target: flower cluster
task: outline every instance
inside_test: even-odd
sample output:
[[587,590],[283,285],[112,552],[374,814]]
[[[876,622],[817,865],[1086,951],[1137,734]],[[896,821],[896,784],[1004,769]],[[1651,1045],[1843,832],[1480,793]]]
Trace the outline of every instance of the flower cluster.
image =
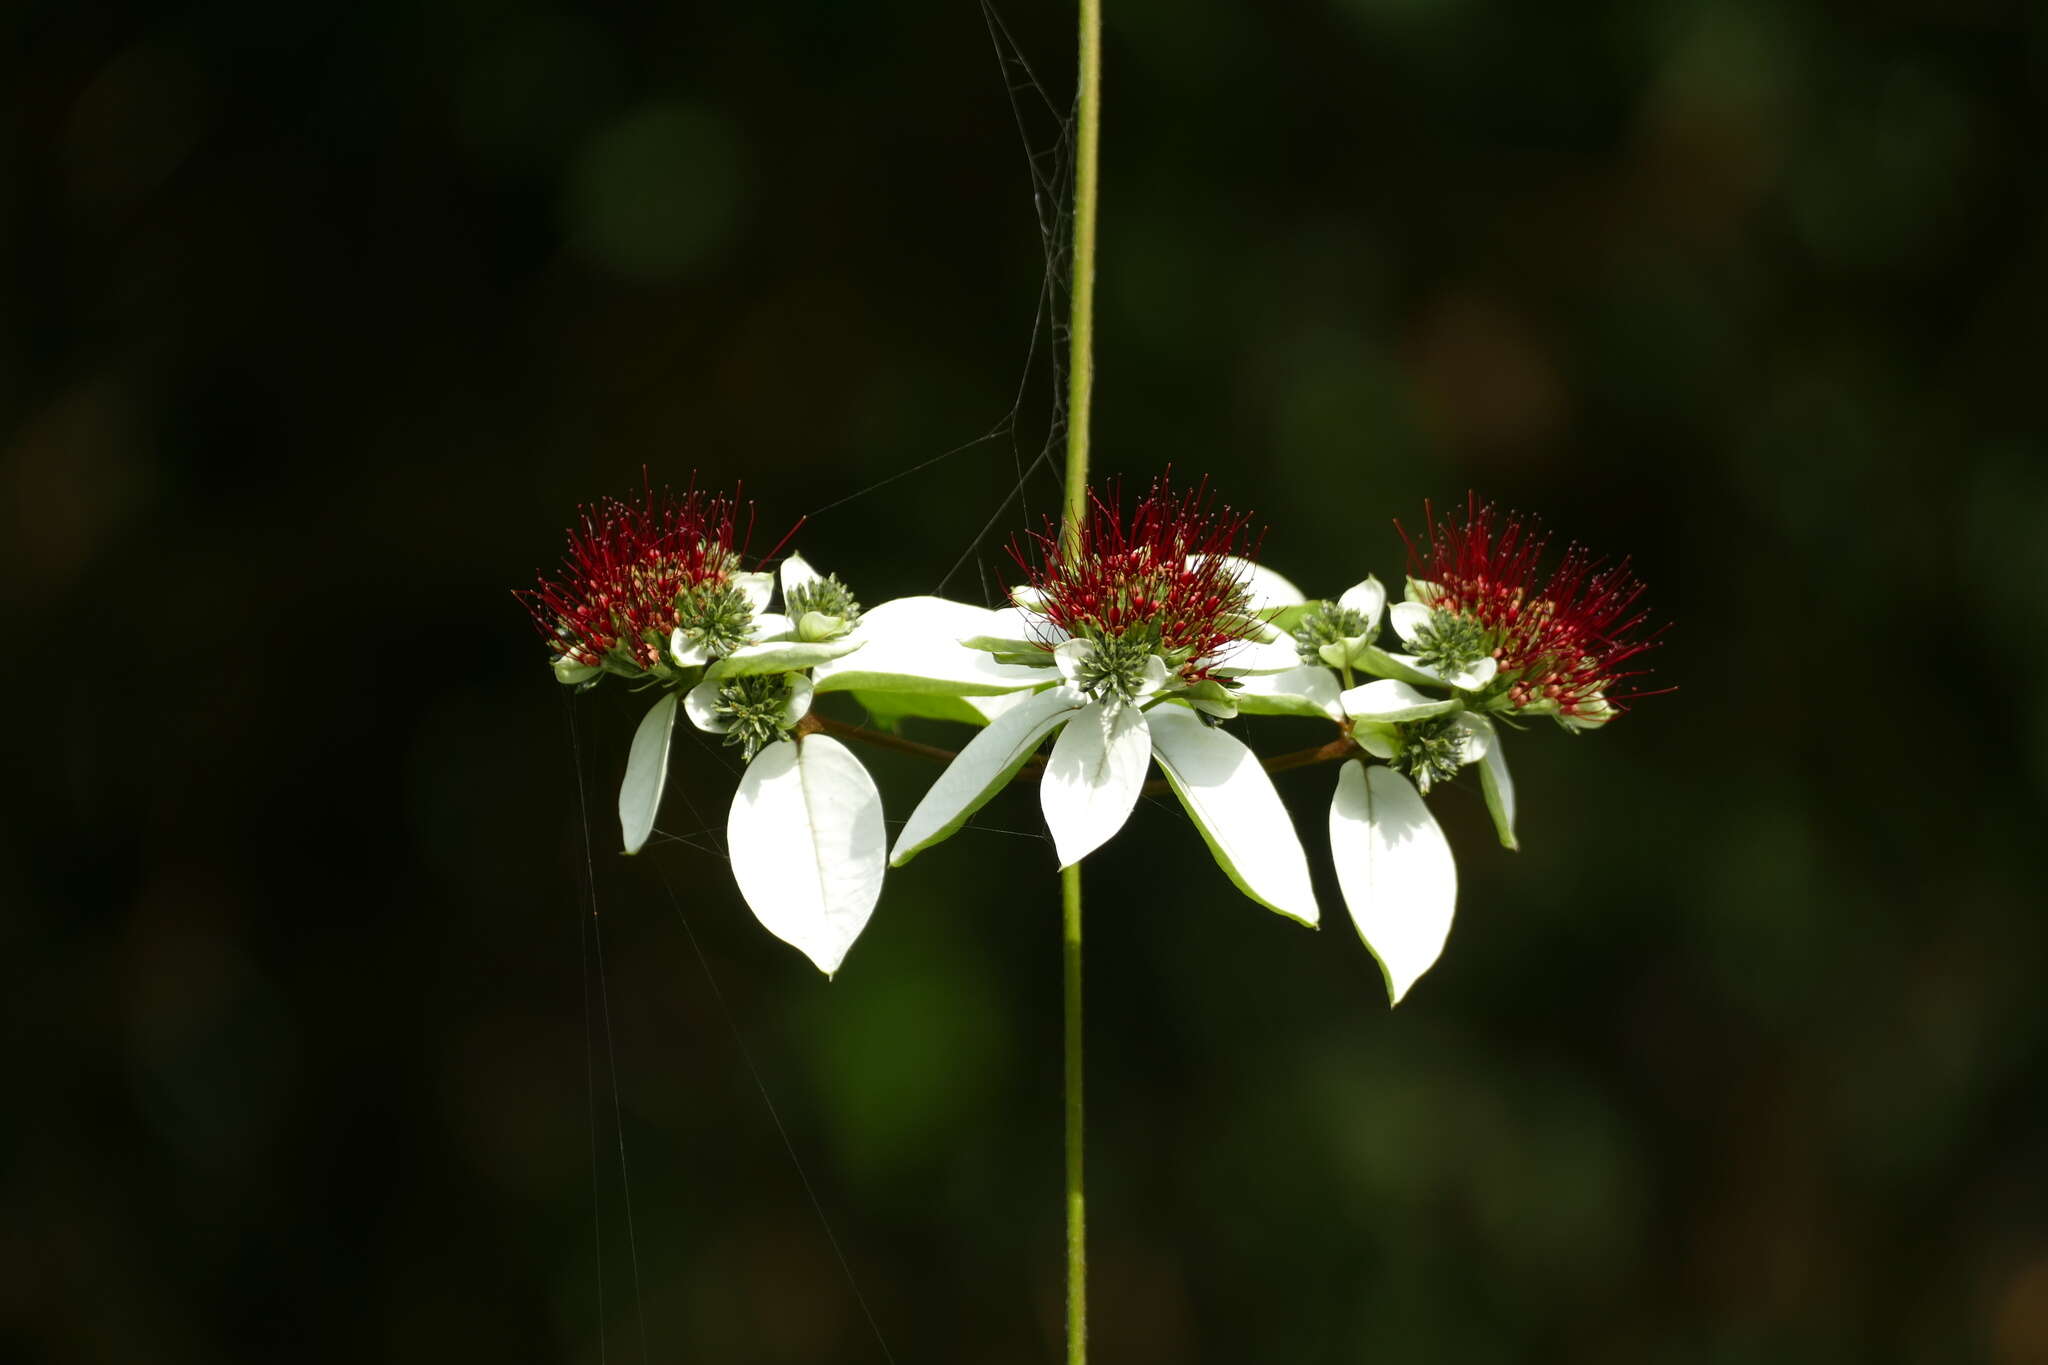
[[[1397,1002],[1438,957],[1451,927],[1457,878],[1449,846],[1423,799],[1472,766],[1502,845],[1515,849],[1516,794],[1502,748],[1502,730],[1545,715],[1574,732],[1603,726],[1639,696],[1640,656],[1654,646],[1628,560],[1610,566],[1573,544],[1545,575],[1545,539],[1523,519],[1470,499],[1462,523],[1425,513],[1426,543],[1408,537],[1409,573],[1400,602],[1370,575],[1334,599],[1316,601],[1256,562],[1249,518],[1162,478],[1128,509],[1116,489],[1090,496],[1087,515],[1065,535],[1051,526],[1010,547],[1024,577],[1000,610],[920,596],[863,607],[848,584],[788,554],[775,574],[743,571],[734,542],[734,502],[694,491],[598,503],[570,534],[565,577],[520,594],[549,645],[559,680],[584,685],[618,672],[660,692],[634,737],[619,802],[626,852],[642,848],[655,827],[677,715],[739,747],[746,762],[726,825],[732,870],[747,903],[770,930],[835,972],[878,901],[885,872],[955,834],[1010,781],[1030,771],[1059,864],[1071,866],[1120,832],[1156,766],[1231,882],[1253,900],[1311,927],[1320,919],[1306,852],[1263,760],[1221,724],[1242,715],[1305,715],[1336,723],[1331,743],[1269,763],[1274,770],[1333,759],[1341,764],[1329,813],[1329,853],[1348,912]],[[978,727],[887,842],[879,790],[837,736],[878,741],[907,717]],[[880,730],[813,715],[814,701],[847,692]]]
[[1471,497],[1462,526],[1443,521],[1426,504],[1427,552],[1396,523],[1407,545],[1413,598],[1428,614],[1415,613],[1412,649],[1426,664],[1455,668],[1491,657],[1507,706],[1517,713],[1550,714],[1572,729],[1605,724],[1644,692],[1617,694],[1616,687],[1646,671],[1623,667],[1655,645],[1656,634],[1639,634],[1647,616],[1637,605],[1644,591],[1626,559],[1609,566],[1573,543],[1546,578],[1537,572],[1547,541],[1516,514],[1504,515]]
[[1152,655],[1188,684],[1205,680],[1253,624],[1246,615],[1250,591],[1245,575],[1249,516],[1211,507],[1205,485],[1177,494],[1163,477],[1125,516],[1116,489],[1106,497],[1093,496],[1070,551],[1053,525],[1031,536],[1031,547],[1013,543],[1010,553],[1026,574],[1028,587],[1015,596],[1039,614],[1051,629],[1037,639],[1049,653],[1067,638],[1089,641],[1096,648],[1104,678],[1129,693],[1133,668]]
[[747,604],[736,580],[741,562],[734,545],[736,503],[692,488],[681,496],[646,486],[637,502],[609,498],[579,510],[579,524],[569,532],[562,578],[540,577],[536,587],[518,594],[554,653],[559,672],[582,673],[578,681],[592,680],[600,669],[631,675],[658,670],[676,630],[686,628],[725,652],[743,642]]

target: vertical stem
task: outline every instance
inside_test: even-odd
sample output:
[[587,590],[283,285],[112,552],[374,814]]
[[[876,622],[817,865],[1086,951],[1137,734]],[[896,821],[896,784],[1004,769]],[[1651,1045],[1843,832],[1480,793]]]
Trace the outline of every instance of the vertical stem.
[[[1100,83],[1101,0],[1080,0],[1067,442],[1062,550],[1069,558],[1079,554],[1081,526],[1085,516],[1089,467],[1089,431],[1093,382],[1092,347],[1097,201]],[[1064,1121],[1067,1301],[1067,1365],[1085,1365],[1087,1355],[1086,1234],[1084,1183],[1083,1019],[1082,1004],[1082,881],[1079,863],[1062,870],[1063,934]]]
[[1089,467],[1089,432],[1093,382],[1092,345],[1096,237],[1100,86],[1101,0],[1079,0],[1079,76],[1076,123],[1070,342],[1064,514],[1064,547],[1069,556],[1077,550],[1081,521],[1085,514]]
[[1076,864],[1062,870],[1063,920],[1064,1047],[1067,1300],[1068,1318],[1067,1365],[1086,1365],[1086,1225],[1083,1171],[1084,1142],[1082,998],[1082,894],[1080,865]]

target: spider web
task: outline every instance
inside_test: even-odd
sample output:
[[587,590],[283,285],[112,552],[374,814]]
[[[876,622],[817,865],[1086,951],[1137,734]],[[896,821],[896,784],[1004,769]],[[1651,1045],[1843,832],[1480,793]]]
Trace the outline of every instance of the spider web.
[[[985,432],[954,447],[918,461],[809,511],[802,520],[809,522],[966,454],[993,446],[1008,448],[1014,478],[959,554],[930,591],[941,596],[1017,503],[1026,522],[1031,516],[1030,492],[1034,481],[1044,477],[1058,483],[1057,465],[1067,432],[1067,352],[1071,273],[1071,202],[1073,109],[1057,106],[990,0],[980,0],[980,7],[1028,170],[1043,267],[1020,373],[1010,406]],[[1028,455],[1024,419],[1033,377],[1042,371],[1047,378],[1049,418],[1043,438]],[[984,571],[980,577],[984,603],[994,600]]]
[[[1057,490],[1067,422],[1073,108],[1056,105],[991,0],[978,0],[1028,171],[1043,267],[1019,376],[1009,406],[987,430],[967,441],[903,467],[805,513],[799,526],[975,451],[1007,450],[1013,479],[930,592],[941,596],[1006,517],[1031,518],[1033,483],[1047,478]],[[589,1112],[598,1359],[608,1361],[600,1176],[598,1036],[601,1028],[640,1358],[649,1358],[618,1069],[606,975],[583,747],[572,707],[569,722],[586,864],[578,917],[583,959],[585,1047]],[[798,1178],[801,1188],[885,1362],[896,1360],[856,1277],[851,1261],[746,1042],[745,1034],[691,925],[675,883],[656,858],[656,872],[706,980],[708,991]],[[670,788],[689,813],[683,830],[655,830],[654,844],[725,860],[724,831],[692,803],[685,783]],[[1034,376],[1043,373],[1049,388],[1046,431],[1034,448],[1025,433],[1025,415]],[[740,771],[730,752],[685,725],[696,746],[737,779]],[[971,826],[990,833],[1049,841],[1043,832]],[[995,600],[984,566],[977,566],[983,602]],[[597,991],[589,989],[594,965]]]

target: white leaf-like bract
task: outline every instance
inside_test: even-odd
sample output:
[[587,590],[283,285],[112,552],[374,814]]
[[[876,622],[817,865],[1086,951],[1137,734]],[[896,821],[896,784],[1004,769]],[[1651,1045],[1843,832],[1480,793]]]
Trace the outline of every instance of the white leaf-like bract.
[[731,722],[718,714],[720,684],[712,679],[697,683],[684,697],[683,705],[686,716],[697,729],[710,733],[720,734],[729,733]]
[[957,696],[995,695],[1044,685],[1051,677],[1045,670],[998,663],[987,654],[958,643],[969,636],[1001,633],[1002,623],[996,611],[963,603],[927,596],[893,599],[864,612],[852,638],[867,642],[857,657],[842,657],[819,665],[811,675],[820,692],[852,690]]
[[765,929],[804,952],[828,977],[837,970],[870,917],[880,895],[886,866],[886,839],[880,795],[870,774],[844,746],[827,736],[814,734],[799,742],[783,740],[761,749],[743,774],[731,806],[727,831],[731,866],[743,896]]
[[1365,616],[1370,627],[1376,629],[1386,602],[1385,587],[1373,576],[1369,575],[1366,579],[1348,589],[1338,598],[1337,605],[1342,608],[1358,612]]
[[625,776],[618,794],[624,853],[637,854],[651,835],[663,792],[677,704],[674,692],[665,692],[638,724],[631,744]]
[[[1256,615],[1282,608],[1304,604],[1306,599],[1301,590],[1287,578],[1271,569],[1240,557],[1224,556],[1220,561],[1249,592],[1248,609]],[[1190,557],[1190,565],[1196,562],[1195,557]]]
[[1340,693],[1339,702],[1348,716],[1386,722],[1420,719],[1456,710],[1462,704],[1456,700],[1431,697],[1403,682],[1384,678]]
[[845,656],[863,648],[866,641],[856,638],[822,642],[770,641],[746,645],[711,664],[705,676],[712,680],[738,676],[794,671],[814,667]]
[[1518,850],[1518,840],[1515,832],[1516,802],[1514,785],[1506,763],[1500,731],[1488,717],[1464,712],[1457,720],[1475,735],[1475,747],[1482,792],[1501,845],[1510,850]]
[[791,603],[793,594],[820,581],[822,576],[803,559],[801,554],[792,552],[781,564],[779,575],[783,599],[786,607]]
[[1393,604],[1388,613],[1390,622],[1403,642],[1413,643],[1419,634],[1429,625],[1433,614],[1430,606],[1411,600]]
[[1148,712],[1154,756],[1221,868],[1243,893],[1266,907],[1313,927],[1320,920],[1306,856],[1287,812],[1259,759],[1238,739],[1171,705]]
[[1340,888],[1360,937],[1381,965],[1391,1003],[1397,1005],[1412,985],[1439,957],[1452,924],[1456,895],[1456,873],[1451,851],[1437,823],[1408,779],[1388,767],[1351,760],[1342,766],[1329,820],[1331,848]]
[[1086,705],[1086,698],[1063,686],[1033,695],[1001,714],[967,743],[928,790],[899,833],[889,861],[899,867],[924,849],[952,835],[1024,765],[1050,730]]
[[766,572],[742,572],[731,575],[731,584],[740,591],[754,615],[758,617],[767,612],[773,599],[775,584],[775,576]]
[[1113,837],[1127,821],[1142,789],[1152,753],[1146,714],[1133,705],[1092,702],[1070,719],[1056,740],[1040,785],[1041,806],[1062,868],[1073,865]]
[[1233,693],[1242,714],[1286,714],[1340,719],[1343,714],[1339,701],[1340,687],[1336,677],[1328,668],[1300,664],[1285,672],[1247,676]]
[[1222,666],[1215,670],[1221,676],[1252,676],[1286,672],[1301,665],[1298,647],[1292,638],[1283,637],[1272,641],[1242,640],[1224,647],[1220,654]]

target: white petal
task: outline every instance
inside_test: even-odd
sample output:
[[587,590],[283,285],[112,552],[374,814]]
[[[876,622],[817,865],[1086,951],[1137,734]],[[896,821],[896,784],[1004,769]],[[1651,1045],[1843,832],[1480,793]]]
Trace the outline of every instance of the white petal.
[[1041,804],[1061,868],[1073,865],[1113,837],[1127,820],[1140,795],[1150,760],[1149,726],[1144,712],[1133,705],[1091,703],[1070,719],[1057,738],[1040,785]]
[[1396,1004],[1440,955],[1452,922],[1456,893],[1455,864],[1442,832],[1410,782],[1391,768],[1352,761],[1343,765],[1330,814],[1331,846],[1339,884],[1360,937],[1381,965],[1391,1002]]
[[1370,623],[1377,624],[1386,602],[1385,589],[1375,577],[1369,575],[1366,579],[1344,592],[1338,599],[1338,607],[1362,613]]
[[769,641],[746,645],[712,664],[706,674],[707,680],[767,673],[786,672],[815,667],[862,649],[866,642],[858,637],[827,642]]
[[1326,668],[1299,664],[1286,672],[1250,676],[1244,679],[1234,694],[1241,712],[1247,714],[1293,714],[1341,718],[1343,714],[1339,700],[1340,691],[1336,677]]
[[764,572],[744,572],[731,575],[731,584],[739,589],[756,618],[768,611],[774,592],[774,576]]
[[1477,742],[1471,760],[1479,764],[1482,791],[1500,843],[1511,851],[1519,848],[1515,831],[1516,803],[1514,786],[1506,763],[1500,734],[1491,720],[1481,715],[1465,712],[1457,720],[1475,735]]
[[797,676],[791,679],[790,695],[783,712],[783,723],[786,728],[794,728],[810,710],[815,687],[807,677]]
[[1238,739],[1170,705],[1148,712],[1154,753],[1169,783],[1205,839],[1219,866],[1239,889],[1259,903],[1308,925],[1319,920],[1308,864],[1296,832],[1270,778],[1255,755]]
[[901,866],[920,851],[950,836],[1021,768],[1051,729],[1085,705],[1087,699],[1062,686],[1029,696],[970,739],[927,792],[899,833],[891,858],[891,865]]
[[761,612],[754,615],[750,628],[750,635],[753,640],[764,641],[795,634],[795,625],[789,617],[781,613]]
[[1070,639],[1057,647],[1053,652],[1054,661],[1063,679],[1070,684],[1077,684],[1085,667],[1095,658],[1096,646],[1086,639]]
[[786,740],[765,747],[748,766],[739,783],[729,815],[728,842],[734,876],[747,903],[767,930],[804,952],[826,975],[835,972],[868,920],[880,895],[885,869],[886,842],[881,798],[871,777],[853,755],[831,737],[813,734],[799,743]]
[[[1306,599],[1299,588],[1279,573],[1246,559],[1226,556],[1220,561],[1249,592],[1249,609],[1255,614],[1273,609],[1302,604]],[[1200,557],[1190,557],[1187,561],[1191,568],[1200,561]]]
[[711,655],[700,640],[692,640],[680,627],[671,632],[670,653],[681,667],[701,666],[709,661]]
[[717,715],[716,709],[722,684],[716,680],[707,679],[694,687],[685,695],[683,704],[686,714],[693,725],[700,730],[716,734],[729,732],[731,722]]
[[797,553],[792,553],[781,564],[779,577],[785,605],[790,602],[793,593],[802,588],[806,588],[820,581],[822,577]]
[[1447,680],[1450,684],[1463,690],[1476,691],[1492,681],[1498,671],[1498,663],[1492,656],[1486,656],[1450,674]]
[[1405,642],[1412,643],[1420,631],[1429,624],[1433,613],[1431,608],[1419,602],[1404,601],[1393,604],[1388,613],[1389,619],[1400,638]]
[[674,721],[677,707],[675,694],[667,691],[642,718],[631,743],[626,773],[619,792],[619,810],[626,854],[638,853],[651,834],[664,788]]
[[1462,704],[1454,699],[1439,699],[1420,692],[1408,684],[1393,679],[1381,679],[1342,692],[1338,701],[1348,716],[1389,722],[1419,719],[1457,710]]
[[1040,669],[998,663],[987,654],[956,643],[968,635],[1003,633],[996,611],[932,596],[892,599],[864,613],[851,638],[867,642],[858,655],[821,664],[812,673],[820,691],[860,690],[953,695],[991,695],[1044,685],[1049,675]]
[[1009,590],[1009,598],[1016,606],[1034,614],[1040,611],[1045,600],[1045,594],[1039,589],[1026,585],[1020,585]]
[[1165,661],[1159,656],[1155,654],[1147,656],[1134,700],[1141,702],[1159,694],[1167,688],[1170,676]]

